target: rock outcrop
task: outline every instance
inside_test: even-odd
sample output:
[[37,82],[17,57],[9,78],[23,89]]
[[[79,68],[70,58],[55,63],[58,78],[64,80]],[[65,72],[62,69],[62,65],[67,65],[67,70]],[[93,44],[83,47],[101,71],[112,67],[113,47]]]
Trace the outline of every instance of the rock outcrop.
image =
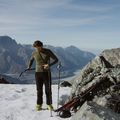
[[113,111],[105,108],[106,107],[103,107],[93,102],[86,102],[81,108],[72,118],[72,120],[119,120],[120,119],[120,115],[116,113],[113,113]]
[[[116,48],[118,49],[112,49],[103,51],[99,56],[97,56],[91,61],[81,70],[80,74],[76,76],[73,83],[72,88],[70,99],[84,91],[89,88],[93,85],[100,83],[94,90],[90,93],[92,97],[91,104],[87,104],[86,101],[88,101],[86,97],[86,99],[84,103],[80,106],[80,110],[73,116],[71,120],[116,120],[120,119],[120,110],[120,98],[119,100],[120,94],[120,89],[115,89],[116,87],[114,86],[119,86],[116,88],[120,88],[120,48]],[[114,102],[115,97],[112,96],[116,96],[115,95],[119,97],[116,97],[116,102]],[[111,100],[112,102],[112,103],[110,102]],[[110,103],[109,105],[107,104]]]

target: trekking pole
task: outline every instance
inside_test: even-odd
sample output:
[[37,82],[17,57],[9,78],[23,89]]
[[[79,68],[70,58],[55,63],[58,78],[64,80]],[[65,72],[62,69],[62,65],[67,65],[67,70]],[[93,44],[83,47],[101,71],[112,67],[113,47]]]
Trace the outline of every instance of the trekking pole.
[[61,64],[60,60],[57,67],[58,71],[58,91],[57,104],[57,110],[59,107],[59,96],[60,84],[60,79],[61,75],[60,77],[61,68]]
[[19,78],[18,76],[18,80],[22,75],[24,72],[31,70],[35,70],[35,68],[29,68],[31,69],[26,69],[20,73]]
[[[51,73],[49,69],[48,71],[49,83],[49,92],[52,92],[51,88],[52,90],[51,85]],[[52,97],[50,93],[49,95],[49,99],[51,102],[52,105]],[[50,117],[53,117],[51,108],[50,111]]]

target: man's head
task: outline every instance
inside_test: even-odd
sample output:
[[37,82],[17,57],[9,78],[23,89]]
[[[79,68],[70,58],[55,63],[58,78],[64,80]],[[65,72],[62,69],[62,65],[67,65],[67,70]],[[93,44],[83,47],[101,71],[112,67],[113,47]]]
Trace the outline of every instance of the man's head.
[[43,47],[43,43],[41,41],[37,40],[33,43],[33,47]]

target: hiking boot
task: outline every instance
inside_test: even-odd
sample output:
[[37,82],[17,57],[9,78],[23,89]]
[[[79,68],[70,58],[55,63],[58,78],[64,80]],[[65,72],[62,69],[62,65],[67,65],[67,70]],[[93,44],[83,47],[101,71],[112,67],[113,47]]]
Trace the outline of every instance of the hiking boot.
[[36,107],[36,111],[38,111],[42,110],[42,105],[38,105],[37,103]]
[[51,105],[47,105],[47,109],[49,110],[53,110],[53,106]]

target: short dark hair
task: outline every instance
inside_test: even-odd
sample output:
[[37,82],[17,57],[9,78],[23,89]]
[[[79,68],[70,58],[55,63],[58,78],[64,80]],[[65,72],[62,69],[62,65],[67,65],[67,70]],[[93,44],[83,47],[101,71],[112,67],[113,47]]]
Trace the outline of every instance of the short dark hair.
[[37,40],[33,43],[33,47],[43,47],[43,43],[41,41]]

